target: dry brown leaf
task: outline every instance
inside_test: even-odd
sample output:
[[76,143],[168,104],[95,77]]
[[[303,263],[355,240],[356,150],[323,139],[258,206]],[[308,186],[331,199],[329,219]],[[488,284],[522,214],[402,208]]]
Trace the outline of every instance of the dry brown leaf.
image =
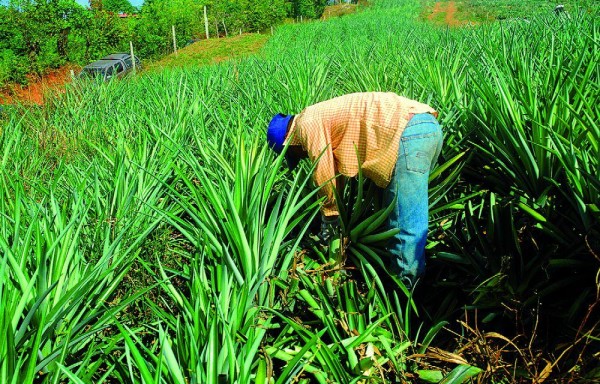
[[433,347],[429,347],[426,356],[432,358],[442,361],[462,365],[468,365],[468,363],[462,356],[437,348]]
[[373,345],[374,353],[378,355],[378,356],[382,356],[381,352],[378,348],[377,346]]
[[513,346],[516,347],[516,346],[513,341],[509,339],[505,336],[496,332],[487,332],[489,333],[485,333],[484,336],[485,337],[497,338],[507,342],[508,343]]
[[553,368],[553,364],[549,361],[545,359],[546,363],[547,363],[545,367],[542,371],[538,376],[538,378],[534,381],[537,383],[542,383],[549,377],[551,373]]
[[496,338],[502,340],[506,342],[510,345],[514,347],[517,352],[523,357],[524,357],[524,355],[521,349],[511,340],[507,338],[507,337],[495,332],[489,332],[484,335],[485,338]]

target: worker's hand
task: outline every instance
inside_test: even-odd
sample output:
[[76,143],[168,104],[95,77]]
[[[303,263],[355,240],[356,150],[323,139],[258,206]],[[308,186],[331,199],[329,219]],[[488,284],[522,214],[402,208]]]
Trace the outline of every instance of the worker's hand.
[[339,216],[327,216],[321,215],[321,229],[318,236],[322,243],[328,244],[331,239],[339,233],[339,227],[340,225]]

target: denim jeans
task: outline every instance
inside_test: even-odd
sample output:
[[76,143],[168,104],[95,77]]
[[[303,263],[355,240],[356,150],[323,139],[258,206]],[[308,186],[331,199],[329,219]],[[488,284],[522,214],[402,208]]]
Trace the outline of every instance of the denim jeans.
[[423,274],[425,267],[425,250],[428,228],[428,180],[430,171],[436,163],[441,150],[443,140],[441,127],[433,115],[425,113],[414,115],[410,120],[401,138],[397,160],[390,184],[384,189],[384,203],[388,205],[396,198],[397,202],[388,219],[387,224],[388,228],[399,228],[400,232],[389,241],[388,248],[392,256],[391,265],[392,273],[396,273],[408,288],[412,288],[419,276]]

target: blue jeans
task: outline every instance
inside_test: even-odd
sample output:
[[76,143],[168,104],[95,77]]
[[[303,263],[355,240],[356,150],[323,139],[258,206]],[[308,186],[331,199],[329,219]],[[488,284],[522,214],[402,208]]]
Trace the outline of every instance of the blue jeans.
[[389,206],[396,197],[397,203],[387,220],[387,227],[392,228],[399,228],[400,232],[389,241],[388,248],[392,256],[391,265],[392,273],[396,273],[408,288],[413,287],[418,277],[423,274],[425,267],[425,250],[428,228],[428,180],[430,171],[436,163],[442,147],[443,140],[441,127],[433,115],[425,113],[413,115],[401,137],[398,156],[390,184],[384,189],[384,203]]

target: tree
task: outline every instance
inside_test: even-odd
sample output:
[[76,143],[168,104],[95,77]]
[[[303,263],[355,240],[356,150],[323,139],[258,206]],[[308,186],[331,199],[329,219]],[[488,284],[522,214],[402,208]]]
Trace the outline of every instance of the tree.
[[172,52],[172,26],[175,26],[178,41],[186,41],[196,36],[200,36],[204,29],[203,18],[203,10],[204,4],[196,0],[146,0],[142,6],[139,19],[134,22],[133,33],[135,37],[134,42],[143,56],[154,56]]
[[123,20],[119,19],[117,15],[106,10],[104,4],[100,4],[100,9],[96,8],[92,9],[86,26],[78,31],[78,37],[80,41],[80,48],[76,50],[79,54],[77,61],[84,61],[95,60],[115,50],[124,50],[127,46],[129,39],[130,32],[127,23]]
[[253,30],[263,30],[269,28],[269,27],[282,21],[286,15],[286,9],[284,0],[249,0],[247,9],[245,10],[248,26]]
[[[90,9],[86,10],[74,0],[9,0],[5,6],[0,5],[0,87],[7,81],[26,82],[25,75],[32,72],[42,74],[48,68],[55,68],[68,62],[87,63],[91,59],[96,59],[113,51],[127,49],[131,35],[130,22],[118,18],[114,13],[122,10],[131,12],[135,10],[127,0],[90,0]],[[112,9],[118,9],[118,11],[108,12]]]
[[291,5],[292,17],[298,17],[302,16],[306,18],[311,18],[315,19],[321,17],[327,4],[327,0],[291,0]]
[[211,26],[218,22],[219,26],[224,22],[229,30],[236,30],[240,28],[246,30],[254,31],[267,29],[274,25],[279,23],[285,18],[288,13],[288,8],[285,0],[213,0],[207,3],[209,10],[209,18],[212,18]]
[[19,52],[25,52],[23,37],[22,33],[15,22],[15,18],[21,14],[14,8],[10,7],[0,6],[0,89],[8,82],[16,82],[24,84],[27,82],[26,76],[29,71],[29,63],[27,59],[19,54]]
[[82,28],[85,23],[84,8],[72,0],[37,0],[33,1],[19,1],[19,13],[14,22],[22,32],[25,52],[21,52],[30,58],[34,72],[41,73],[47,67],[57,67],[66,61],[69,34],[74,29]]
[[136,9],[128,0],[103,0],[103,8],[105,11],[117,13],[125,13],[130,14],[135,13]]
[[103,0],[89,0],[89,4],[90,8],[91,9],[95,11],[102,11],[104,7],[103,4]]

